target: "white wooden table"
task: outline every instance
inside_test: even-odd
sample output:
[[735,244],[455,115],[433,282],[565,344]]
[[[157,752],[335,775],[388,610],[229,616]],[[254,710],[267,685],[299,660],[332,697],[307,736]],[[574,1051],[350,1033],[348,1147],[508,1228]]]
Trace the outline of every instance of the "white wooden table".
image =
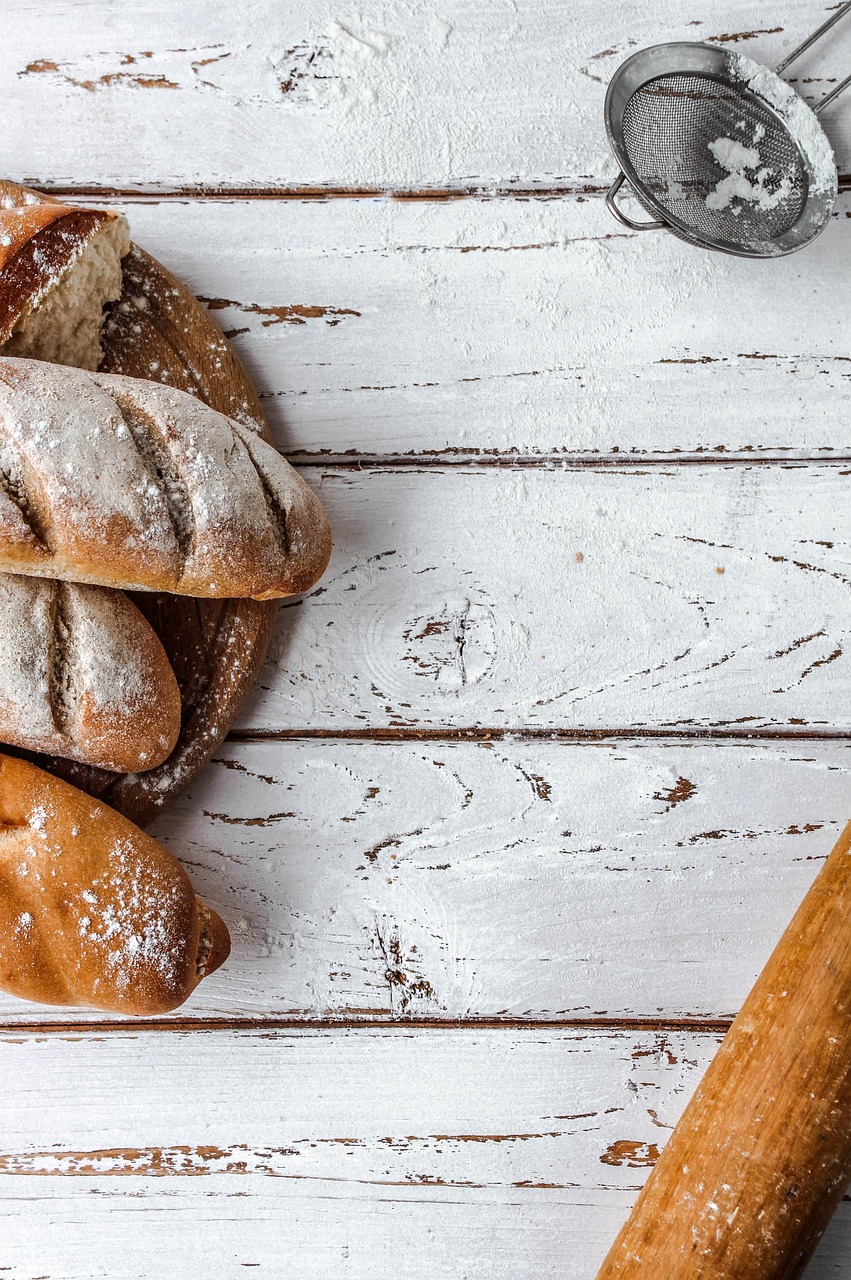
[[[128,211],[135,237],[204,296],[255,378],[280,444],[324,498],[337,536],[331,570],[307,599],[284,608],[273,655],[236,731],[197,784],[154,827],[231,925],[234,956],[181,1013],[148,1026],[3,1001],[0,1064],[0,1274],[19,1280],[146,1277],[484,1278],[589,1280],[734,1013],[850,811],[849,384],[851,369],[851,194],[816,246],[769,265],[700,254],[664,235],[632,235],[609,219],[601,195],[612,174],[600,115],[606,80],[629,49],[667,37],[719,41],[771,62],[824,16],[823,2],[723,0],[688,7],[669,0],[393,0],[340,8],[325,0],[135,0],[8,0],[0,55],[5,175]],[[822,1280],[851,1271],[851,1206],[843,1203],[807,1275]],[[812,100],[851,64],[851,29],[799,71]],[[851,109],[837,107],[829,121],[842,173],[851,173]]]

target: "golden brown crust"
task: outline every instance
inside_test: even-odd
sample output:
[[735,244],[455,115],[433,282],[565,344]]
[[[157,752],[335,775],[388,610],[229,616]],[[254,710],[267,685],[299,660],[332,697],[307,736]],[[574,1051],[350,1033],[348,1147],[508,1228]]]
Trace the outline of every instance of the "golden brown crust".
[[[97,696],[97,691],[87,692],[81,701],[80,722],[75,752],[71,757],[117,772],[143,772],[157,767],[170,756],[176,744],[181,729],[181,696],[175,675],[162,644],[151,626],[132,602],[119,592],[91,588],[109,596],[112,610],[120,610],[129,626],[133,626],[132,650],[125,654],[125,665],[142,674],[144,683],[143,696],[127,698],[118,706]],[[57,754],[67,754],[44,745],[35,749],[53,751]],[[117,685],[121,674],[116,667],[114,680]]]
[[106,806],[26,762],[0,755],[0,988],[22,998],[60,1005],[80,1005],[142,1017],[166,1013],[183,1003],[197,984],[227,957],[229,942],[226,926],[211,909],[198,902],[185,871],[164,847]]

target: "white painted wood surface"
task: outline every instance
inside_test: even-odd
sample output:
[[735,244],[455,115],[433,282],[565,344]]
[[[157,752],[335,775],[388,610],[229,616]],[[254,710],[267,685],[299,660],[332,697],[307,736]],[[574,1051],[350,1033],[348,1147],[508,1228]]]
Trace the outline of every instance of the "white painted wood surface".
[[[410,0],[376,0],[357,7],[324,0],[246,0],[237,6],[218,0],[144,0],[131,6],[84,0],[46,7],[34,0],[8,2],[0,91],[7,112],[50,121],[50,129],[16,128],[4,137],[6,166],[38,182],[166,189],[185,186],[415,188],[597,184],[614,176],[601,116],[606,83],[621,59],[638,46],[665,40],[708,40],[774,63],[824,18],[824,1],[787,0],[770,11],[755,0],[718,0],[690,5],[632,0],[480,0],[443,0],[439,6]],[[845,29],[796,67],[805,92],[817,100],[847,70],[851,33]],[[851,160],[848,113],[838,106],[831,112],[840,166]]]
[[564,470],[306,470],[331,515],[336,548],[326,577],[300,608],[285,608],[275,650],[240,721],[244,729],[486,726],[556,728],[686,727],[848,729],[851,712],[848,591],[851,532],[847,466],[814,464],[776,466],[736,465]]
[[295,458],[419,455],[446,457],[731,454],[745,457],[848,456],[851,444],[847,414],[851,298],[836,261],[844,253],[851,195],[842,195],[834,222],[809,252],[768,265],[695,252],[666,236],[633,234],[617,226],[599,199],[411,201],[361,200],[109,201],[128,212],[137,241],[181,275],[208,304],[251,371],[280,445]]
[[[589,1280],[734,1011],[848,815],[849,200],[806,254],[768,265],[701,255],[666,237],[627,234],[608,218],[599,194],[612,173],[600,115],[606,80],[623,55],[657,39],[709,39],[772,62],[824,17],[825,5],[789,0],[776,12],[739,0],[689,9],[658,1],[451,0],[440,6],[384,0],[354,9],[300,0],[113,5],[104,0],[11,0],[0,47],[6,173],[33,184],[91,192],[128,210],[135,236],[203,296],[254,376],[280,445],[300,463],[330,509],[337,547],[326,581],[302,604],[284,609],[272,658],[233,738],[194,788],[154,825],[234,930],[234,957],[178,1016],[134,1028],[87,1013],[0,1002],[0,1268],[14,1280],[243,1275],[249,1268],[319,1280],[369,1276]],[[851,21],[800,66],[800,86],[815,101],[849,68]],[[807,1278],[846,1277],[851,1265],[851,1215],[843,1203]],[[851,171],[851,113],[838,107],[828,121],[842,171]]]
[[[1,1218],[3,1262],[14,1274],[92,1277],[210,1274],[226,1279],[252,1268],[278,1275],[467,1280],[556,1276],[577,1280],[593,1275],[612,1235],[719,1042],[716,1035],[529,1029],[509,1031],[451,1030],[416,1036],[406,1029],[329,1032],[265,1031],[17,1037],[4,1043],[4,1063],[20,1085],[0,1091],[0,1169],[8,1192]],[[840,1275],[851,1239],[851,1215],[844,1204],[810,1274],[817,1279]],[[210,1106],[211,1099],[224,1096],[227,1106]],[[47,1215],[53,1229],[38,1229]]]
[[[510,739],[483,743],[297,741],[228,745],[200,780],[151,828],[188,867],[199,892],[231,922],[233,957],[173,1019],[285,1017],[372,1020],[403,1018],[541,1020],[727,1018],[735,1012],[844,823],[851,777],[847,743],[539,743]],[[2,997],[0,1017],[7,1024],[92,1020],[92,1011],[49,1010]]]

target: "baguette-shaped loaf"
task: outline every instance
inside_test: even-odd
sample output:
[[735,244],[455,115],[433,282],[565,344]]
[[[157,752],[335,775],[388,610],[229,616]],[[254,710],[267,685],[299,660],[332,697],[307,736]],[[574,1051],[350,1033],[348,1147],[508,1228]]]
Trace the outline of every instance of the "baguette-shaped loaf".
[[0,741],[35,751],[48,753],[122,772],[144,771],[162,763],[173,750],[180,730],[181,706],[178,685],[162,645],[149,623],[124,594],[103,588],[0,573]]
[[218,916],[197,899],[184,869],[163,846],[105,805],[26,762],[0,755],[0,988],[16,996],[51,1004],[87,1006],[131,1015],[150,1016],[166,1012],[182,1004],[199,982],[226,960],[230,945],[227,928]]
[[100,341],[104,304],[119,298],[122,290],[121,258],[130,250],[129,230],[125,218],[113,211],[79,209],[8,182],[0,181],[0,350],[5,354],[26,356],[94,369],[102,358]]
[[304,591],[322,575],[330,554],[330,529],[320,501],[283,458],[253,430],[212,410],[189,394],[145,380],[68,368],[35,361],[0,358],[0,569],[128,589],[165,591],[189,596],[275,598]]

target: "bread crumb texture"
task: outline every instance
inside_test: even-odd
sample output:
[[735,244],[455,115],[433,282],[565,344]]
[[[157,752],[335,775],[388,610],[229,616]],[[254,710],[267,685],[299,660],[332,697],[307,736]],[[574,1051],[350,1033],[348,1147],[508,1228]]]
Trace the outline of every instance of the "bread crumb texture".
[[96,370],[102,360],[101,333],[105,305],[121,297],[122,287],[121,259],[129,248],[129,235],[126,221],[118,216],[99,224],[79,246],[70,246],[70,260],[57,272],[44,252],[36,246],[33,250],[33,266],[43,274],[40,288],[28,301],[8,340],[0,349],[1,354],[25,357],[92,370]]

